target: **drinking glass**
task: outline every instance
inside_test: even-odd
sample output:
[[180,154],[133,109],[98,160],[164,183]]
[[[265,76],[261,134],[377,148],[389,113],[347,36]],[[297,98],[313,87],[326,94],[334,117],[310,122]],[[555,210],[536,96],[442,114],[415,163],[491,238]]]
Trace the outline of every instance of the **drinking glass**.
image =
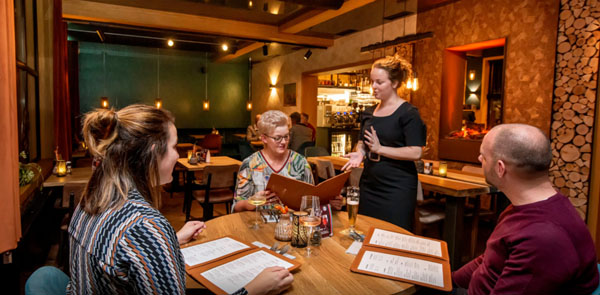
[[360,191],[359,187],[353,186],[348,186],[346,189],[346,203],[348,214],[348,219],[350,227],[341,231],[341,234],[346,235],[350,235],[351,232],[362,234],[362,232],[355,229],[355,227],[358,211],[360,196]]
[[321,225],[321,213],[320,200],[318,196],[302,196],[302,200],[300,208],[301,211],[305,211],[307,214],[300,217],[300,223],[304,226],[309,228],[309,231],[307,235],[307,246],[305,252],[305,257],[312,257],[317,255],[316,250],[311,248],[311,242],[314,230],[315,227]]
[[263,195],[254,195],[249,198],[248,199],[248,203],[252,204],[252,205],[256,206],[255,215],[255,220],[251,223],[250,227],[256,230],[260,228],[261,221],[260,218],[258,210],[259,206],[260,206],[266,203],[266,197]]

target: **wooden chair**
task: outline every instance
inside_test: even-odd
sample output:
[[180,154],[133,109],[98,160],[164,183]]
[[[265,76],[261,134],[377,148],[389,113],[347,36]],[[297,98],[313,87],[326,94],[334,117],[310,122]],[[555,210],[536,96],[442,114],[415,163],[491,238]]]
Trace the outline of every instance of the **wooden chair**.
[[[425,228],[437,223],[441,224],[441,223],[445,218],[445,209],[443,205],[435,199],[425,199],[424,196],[422,186],[420,181],[418,181],[417,196],[417,204],[415,209],[414,226],[414,232],[418,235],[422,235]],[[442,234],[441,226],[440,227],[440,234]]]
[[[239,165],[230,165],[226,166],[208,166],[204,169],[201,184],[193,184],[193,189],[192,198],[199,202],[203,209],[203,215],[202,220],[206,221],[213,218],[213,205],[219,203],[225,203],[227,215],[229,214],[233,200],[237,175],[239,169]],[[190,220],[190,216],[192,203],[192,199],[187,196],[184,202],[184,211],[186,215],[186,221]]]
[[313,146],[309,147],[306,147],[305,150],[305,156],[307,157],[326,156],[330,156],[330,155],[325,148],[318,146]]
[[221,135],[217,134],[207,134],[202,141],[201,146],[206,149],[210,149],[211,156],[220,154],[222,149],[222,139]]
[[322,181],[326,180],[335,176],[335,171],[332,162],[328,160],[323,160],[317,159],[316,164],[313,168],[313,173],[314,183],[317,184]]
[[61,221],[59,243],[59,248],[57,256],[57,264],[63,268],[68,274],[69,270],[69,236],[68,229],[75,207],[79,204],[81,197],[86,185],[85,183],[81,184],[66,183],[63,188],[62,201],[62,208],[66,209],[67,212]]
[[313,141],[309,141],[302,143],[298,149],[298,153],[304,156],[305,154],[305,149],[309,147],[313,147],[315,146],[315,142]]

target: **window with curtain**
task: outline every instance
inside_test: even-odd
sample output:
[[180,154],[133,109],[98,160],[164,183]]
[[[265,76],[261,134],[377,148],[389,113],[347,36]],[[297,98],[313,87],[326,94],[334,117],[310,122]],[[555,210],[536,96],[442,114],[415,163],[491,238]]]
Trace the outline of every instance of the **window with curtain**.
[[40,158],[40,135],[39,120],[40,116],[39,103],[38,49],[37,38],[37,9],[35,0],[14,0],[15,18],[15,38],[17,73],[17,97],[18,119],[19,149],[20,153],[25,153],[27,157],[27,161],[34,161]]

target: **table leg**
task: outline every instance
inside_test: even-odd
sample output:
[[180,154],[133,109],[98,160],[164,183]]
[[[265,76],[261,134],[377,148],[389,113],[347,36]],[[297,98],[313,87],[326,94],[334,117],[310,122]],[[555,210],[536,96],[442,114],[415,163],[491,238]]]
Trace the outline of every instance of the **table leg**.
[[444,239],[447,243],[452,271],[458,269],[461,265],[462,236],[463,230],[464,207],[465,197],[460,197],[446,196],[446,219],[444,223]]
[[185,190],[184,207],[184,211],[186,215],[186,221],[188,221],[191,211],[192,189],[194,174],[194,172],[190,171],[186,171]]

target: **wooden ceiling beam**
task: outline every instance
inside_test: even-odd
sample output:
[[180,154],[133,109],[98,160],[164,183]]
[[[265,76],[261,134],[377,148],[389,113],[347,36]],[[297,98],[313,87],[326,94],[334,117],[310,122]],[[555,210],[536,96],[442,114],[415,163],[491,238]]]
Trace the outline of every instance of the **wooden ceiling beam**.
[[376,0],[349,0],[344,2],[341,8],[334,10],[312,10],[279,26],[279,32],[286,33],[295,34],[326,21],[373,2]]
[[263,43],[259,42],[255,42],[248,45],[246,46],[237,50],[236,52],[232,54],[228,54],[220,57],[215,60],[217,62],[226,62],[236,58],[244,55],[262,47]]
[[[77,0],[63,0],[63,19],[120,24],[134,26],[193,32],[204,34],[226,36],[237,38],[255,40],[261,40],[319,47],[329,47],[333,45],[333,39],[294,35],[290,33],[281,32],[278,26],[267,25],[254,23],[178,13],[96,2]],[[351,2],[360,0],[349,0]]]

